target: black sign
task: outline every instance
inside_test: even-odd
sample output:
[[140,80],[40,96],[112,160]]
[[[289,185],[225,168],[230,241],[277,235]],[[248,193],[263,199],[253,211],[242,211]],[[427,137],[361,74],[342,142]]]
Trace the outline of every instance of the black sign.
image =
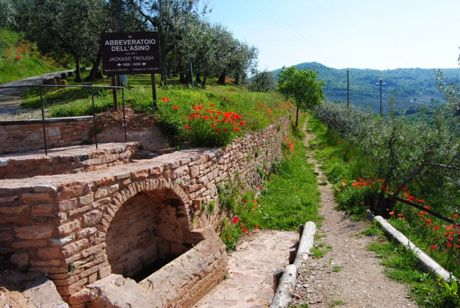
[[132,33],[103,33],[101,36],[101,48],[103,56],[103,70],[104,74],[129,74],[154,73],[159,71],[160,63],[159,38],[157,32],[134,32]]

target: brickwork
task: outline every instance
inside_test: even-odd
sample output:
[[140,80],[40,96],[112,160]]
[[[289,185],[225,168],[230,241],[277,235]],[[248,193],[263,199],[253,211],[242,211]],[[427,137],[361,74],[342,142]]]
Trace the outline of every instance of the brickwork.
[[[26,151],[44,149],[43,129],[41,120],[29,120],[27,121],[10,121],[0,122],[0,153],[22,152]],[[90,134],[93,124],[93,119],[89,116],[79,117],[61,119],[47,119],[45,128],[47,139],[47,143],[48,147],[60,147],[80,144],[85,143],[93,143]]]
[[93,145],[77,148],[71,147],[65,149],[61,148],[57,151],[50,150],[48,156],[37,154],[5,155],[0,157],[0,179],[13,178],[25,178],[40,175],[47,175],[73,173],[97,170],[120,164],[125,164],[131,161],[139,146],[137,142],[114,144],[112,143],[99,145],[97,150]]
[[[217,199],[217,186],[237,174],[253,186],[260,183],[259,170],[268,170],[274,161],[281,159],[281,139],[288,126],[288,119],[284,118],[277,124],[271,126],[260,132],[244,137],[221,149],[196,149],[183,151],[96,171],[33,177],[34,178],[0,180],[0,256],[4,259],[0,265],[5,266],[14,265],[25,270],[46,273],[52,279],[61,295],[66,299],[86,286],[112,274],[112,269],[125,273],[134,273],[138,265],[132,261],[122,260],[121,255],[127,254],[126,250],[117,251],[113,242],[118,239],[120,244],[128,240],[112,235],[127,227],[122,223],[123,217],[137,219],[142,216],[159,220],[150,224],[140,223],[139,229],[127,233],[136,238],[146,237],[147,243],[155,243],[156,248],[138,255],[135,259],[147,259],[162,253],[178,255],[198,243],[193,229],[209,226],[217,228],[219,224],[219,216],[201,214],[201,204]],[[212,287],[220,278],[212,273],[221,273],[222,264],[214,260],[207,270],[210,278],[208,284],[203,285],[200,290]],[[201,291],[195,290],[193,294],[184,295],[182,300],[192,302]],[[144,205],[128,214],[123,211],[137,202]],[[147,205],[158,209],[151,212],[144,209]],[[155,236],[147,235],[146,228],[151,230]],[[130,247],[137,251],[142,247]],[[164,277],[171,282],[172,277]],[[190,291],[194,288],[191,282]],[[158,219],[158,212],[162,218]]]

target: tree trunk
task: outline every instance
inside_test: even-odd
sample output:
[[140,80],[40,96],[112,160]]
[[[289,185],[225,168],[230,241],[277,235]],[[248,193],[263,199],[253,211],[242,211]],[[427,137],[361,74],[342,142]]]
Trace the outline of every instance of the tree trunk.
[[236,73],[235,76],[235,83],[234,81],[235,85],[239,85],[240,78],[240,74],[238,73]]
[[76,69],[75,74],[76,72],[75,82],[81,82],[82,80],[81,81],[80,66],[80,58],[79,56],[75,56]]
[[218,84],[224,85],[225,83],[226,76],[226,72],[224,70],[219,77],[217,83],[218,81]]
[[297,106],[296,109],[296,116],[295,127],[298,128],[298,124],[299,110],[299,106]]
[[162,65],[161,78],[161,82],[162,86],[166,88],[168,86],[167,75],[168,73],[167,68],[167,64],[165,63],[163,64]]
[[198,73],[200,72],[196,73],[196,80],[195,78],[196,83],[202,83],[202,81],[200,77],[200,73]]
[[101,76],[99,68],[102,57],[102,54],[100,48],[99,49],[95,60],[93,63],[92,68],[88,77],[84,79],[86,80],[84,81],[94,81],[100,78],[97,77]]
[[207,78],[206,74],[205,74],[202,80],[201,86],[203,87],[201,88],[205,88],[206,86],[206,82]]

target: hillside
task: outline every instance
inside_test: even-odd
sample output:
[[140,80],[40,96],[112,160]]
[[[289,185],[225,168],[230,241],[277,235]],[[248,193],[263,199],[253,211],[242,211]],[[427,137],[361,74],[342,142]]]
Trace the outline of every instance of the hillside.
[[[384,107],[387,108],[391,97],[395,96],[398,109],[403,109],[412,112],[424,107],[431,107],[444,101],[442,94],[438,90],[436,80],[436,69],[405,68],[403,69],[384,70],[364,69],[349,69],[350,73],[350,100],[352,104],[365,107],[371,106],[375,110],[379,110],[379,88],[376,84],[381,77],[386,84],[383,88],[383,97]],[[327,100],[338,102],[346,102],[346,69],[337,69],[328,67],[316,62],[308,62],[295,65],[299,68],[315,69],[319,74],[319,78],[323,80],[326,84],[324,89]],[[441,69],[442,72],[448,83],[460,84],[460,69]],[[281,69],[273,71],[273,75],[277,76]]]
[[51,59],[41,54],[35,44],[26,40],[23,35],[17,32],[0,28],[0,84],[46,73],[55,71],[64,70],[61,66]]

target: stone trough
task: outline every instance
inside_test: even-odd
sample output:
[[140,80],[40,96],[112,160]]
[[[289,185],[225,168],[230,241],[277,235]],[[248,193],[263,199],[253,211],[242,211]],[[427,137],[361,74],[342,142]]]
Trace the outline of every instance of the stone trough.
[[[73,307],[121,307],[126,303],[138,307],[190,306],[223,278],[226,271],[227,258],[224,247],[217,233],[225,213],[218,205],[213,214],[203,210],[210,201],[218,203],[217,186],[237,176],[250,185],[259,185],[261,181],[258,171],[268,172],[274,162],[281,159],[281,141],[290,121],[284,117],[279,123],[255,134],[246,136],[221,149],[191,149],[142,160],[129,160],[81,170],[75,173],[61,173],[18,178],[11,175],[0,181],[0,269],[14,269],[26,272],[44,273],[52,280],[62,298]],[[97,157],[101,162],[105,161],[103,157]]]

